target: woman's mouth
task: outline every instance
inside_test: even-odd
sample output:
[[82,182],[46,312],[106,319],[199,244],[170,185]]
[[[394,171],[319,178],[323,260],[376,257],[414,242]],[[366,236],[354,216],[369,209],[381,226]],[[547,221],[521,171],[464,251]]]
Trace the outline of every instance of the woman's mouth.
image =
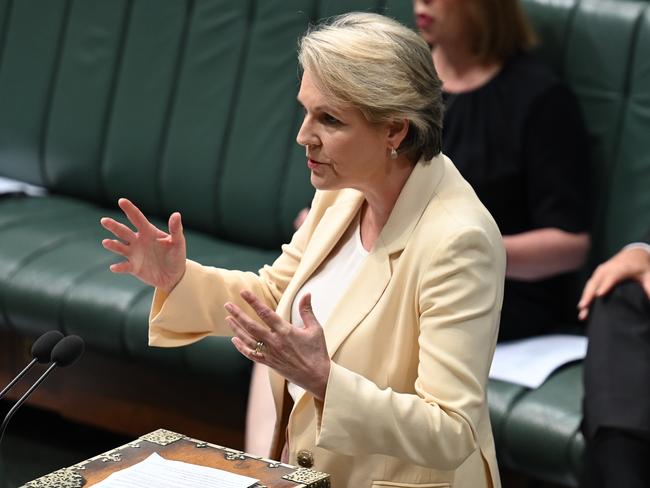
[[416,17],[416,24],[418,28],[422,30],[426,29],[433,23],[433,19],[431,16],[424,14],[417,14]]
[[312,170],[322,166],[322,163],[313,159],[309,158],[307,162],[307,164],[308,168]]

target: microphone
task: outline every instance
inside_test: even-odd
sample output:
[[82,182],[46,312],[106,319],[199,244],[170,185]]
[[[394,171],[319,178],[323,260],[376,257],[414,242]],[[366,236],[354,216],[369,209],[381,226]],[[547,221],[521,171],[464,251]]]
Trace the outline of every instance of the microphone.
[[14,405],[6,415],[0,427],[0,444],[8,423],[17,409],[24,403],[31,394],[44,380],[51,371],[57,366],[64,367],[70,366],[80,358],[84,351],[85,347],[85,343],[81,337],[74,335],[70,335],[60,340],[51,350],[51,356],[52,363],[48,368],[27,391]]
[[54,331],[49,331],[40,336],[33,344],[31,350],[32,361],[0,392],[0,399],[2,399],[5,395],[27,372],[36,362],[43,364],[47,364],[51,361],[50,357],[52,351],[56,344],[60,342],[64,337],[61,332],[52,330]]

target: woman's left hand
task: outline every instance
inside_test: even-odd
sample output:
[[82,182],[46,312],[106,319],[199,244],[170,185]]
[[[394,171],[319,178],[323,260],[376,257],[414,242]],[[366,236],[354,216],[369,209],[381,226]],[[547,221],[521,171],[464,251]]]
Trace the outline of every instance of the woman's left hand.
[[[231,314],[226,320],[234,332],[233,343],[239,352],[251,360],[271,367],[288,380],[308,391],[320,401],[324,400],[330,369],[330,362],[323,330],[313,313],[310,293],[304,294],[299,305],[299,311],[304,324],[303,328],[296,327],[282,318],[249,291],[242,291],[241,296],[253,309],[265,326],[254,320],[233,303],[226,303],[225,308]],[[263,344],[260,351],[258,345],[260,340]]]

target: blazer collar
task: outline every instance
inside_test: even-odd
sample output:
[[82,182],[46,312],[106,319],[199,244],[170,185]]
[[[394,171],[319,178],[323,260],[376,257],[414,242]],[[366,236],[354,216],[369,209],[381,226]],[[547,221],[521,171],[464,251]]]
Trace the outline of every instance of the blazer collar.
[[408,240],[430,201],[443,175],[446,157],[441,154],[428,161],[422,160],[417,163],[402,190],[387,222],[381,232],[375,247],[383,246],[389,255],[404,249]]

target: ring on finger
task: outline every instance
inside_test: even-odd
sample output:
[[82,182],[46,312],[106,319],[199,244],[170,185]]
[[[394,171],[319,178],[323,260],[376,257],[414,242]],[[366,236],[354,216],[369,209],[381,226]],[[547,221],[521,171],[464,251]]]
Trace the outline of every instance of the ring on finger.
[[256,355],[260,355],[263,351],[265,347],[265,346],[264,342],[260,340],[261,341],[257,341],[254,351],[254,352]]

